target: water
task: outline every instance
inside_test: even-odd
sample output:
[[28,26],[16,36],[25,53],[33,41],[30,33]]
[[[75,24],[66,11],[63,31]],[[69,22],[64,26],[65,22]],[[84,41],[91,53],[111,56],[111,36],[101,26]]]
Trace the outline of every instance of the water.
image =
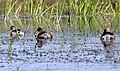
[[[28,22],[21,22],[24,24],[14,24],[19,28],[21,28],[24,32],[25,30],[25,37],[19,40],[17,40],[13,43],[12,48],[13,49],[11,53],[8,52],[8,49],[10,45],[10,38],[9,34],[10,32],[9,28],[10,24],[9,25],[7,21],[7,27],[2,27],[4,26],[4,22],[2,21],[0,33],[0,71],[93,71],[91,70],[100,71],[107,71],[105,70],[114,71],[119,71],[120,69],[120,41],[119,34],[115,33],[117,37],[112,50],[113,50],[114,54],[111,58],[106,57],[107,54],[99,38],[101,34],[95,31],[85,32],[87,31],[82,30],[83,32],[82,31],[75,28],[71,28],[71,27],[66,25],[61,25],[62,27],[62,32],[59,31],[54,28],[47,26],[45,26],[50,24],[42,24],[43,27],[48,27],[44,29],[48,32],[52,32],[53,36],[53,38],[52,42],[46,42],[41,48],[37,48],[35,49],[36,40],[35,39],[34,34],[33,34],[37,27],[28,20],[26,21]],[[13,21],[13,23],[16,23],[16,21]]]

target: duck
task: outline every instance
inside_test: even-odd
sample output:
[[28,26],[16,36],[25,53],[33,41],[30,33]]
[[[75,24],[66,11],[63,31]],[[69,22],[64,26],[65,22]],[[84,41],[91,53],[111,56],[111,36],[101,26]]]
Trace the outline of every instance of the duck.
[[114,34],[111,32],[110,28],[105,28],[103,33],[100,37],[100,39],[102,42],[104,46],[104,47],[108,47],[109,46],[113,43],[116,38]]
[[24,35],[24,32],[19,29],[18,30],[15,26],[11,26],[10,29],[11,30],[10,35],[11,38],[17,38],[17,37],[21,39],[21,37],[25,36]]
[[38,47],[42,47],[44,41],[52,41],[53,37],[54,36],[50,33],[45,32],[47,31],[42,31],[44,30],[40,27],[38,27],[36,31],[35,38],[36,38]]
[[37,30],[38,34],[36,38],[39,40],[40,39],[50,40],[51,41],[53,37],[51,33],[47,33],[46,31],[43,31],[43,29],[39,27]]

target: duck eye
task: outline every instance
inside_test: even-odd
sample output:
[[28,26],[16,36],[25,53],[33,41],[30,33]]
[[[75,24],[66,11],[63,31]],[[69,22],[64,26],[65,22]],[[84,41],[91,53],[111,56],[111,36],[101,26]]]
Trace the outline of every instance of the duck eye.
[[102,38],[103,40],[105,39],[103,38]]

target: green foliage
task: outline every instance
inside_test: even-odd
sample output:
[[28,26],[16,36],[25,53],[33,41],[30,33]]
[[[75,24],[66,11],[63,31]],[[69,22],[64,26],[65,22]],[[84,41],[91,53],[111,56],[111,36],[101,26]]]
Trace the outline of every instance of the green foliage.
[[[116,1],[110,0],[108,1],[104,0],[106,1],[102,0],[93,0],[95,1],[89,0],[78,0],[76,3],[75,0],[69,0],[71,1],[63,0],[55,0],[57,1],[52,0],[55,2],[50,5],[49,4],[47,1],[43,0],[7,0],[6,3],[6,7],[5,5],[6,9],[5,12],[7,15],[10,14],[17,14],[32,15],[36,15],[40,14],[38,15],[48,14],[53,15],[59,13],[59,15],[65,15],[63,14],[67,13],[69,7],[73,7],[72,8],[74,12],[73,14],[76,15],[84,14],[99,13],[104,13],[102,14],[109,13],[119,13],[119,9],[120,9],[119,5],[120,1],[118,0],[119,1],[115,0]],[[69,3],[71,4],[68,4]]]
[[[5,12],[6,16],[4,20],[6,21],[5,25],[8,23],[12,24],[15,23],[19,23],[20,25],[29,21],[25,20],[19,20],[19,16],[28,16],[30,19],[30,23],[35,23],[36,28],[37,27],[42,26],[42,27],[46,27],[46,26],[50,28],[51,27],[55,29],[56,30],[62,30],[62,29],[61,25],[65,25],[64,24],[60,22],[64,19],[65,22],[64,23],[68,24],[74,29],[75,27],[73,26],[76,26],[78,30],[79,27],[79,30],[84,28],[85,29],[93,29],[91,30],[105,28],[106,26],[110,26],[109,27],[113,24],[114,19],[114,15],[119,14],[120,10],[120,1],[118,0],[84,0],[6,0]],[[10,15],[15,15],[16,20],[11,20]],[[70,18],[68,17],[68,13],[71,9],[70,16],[69,14]],[[109,16],[110,16],[110,19],[106,18]],[[70,22],[68,22],[68,19],[70,19]],[[77,16],[79,18],[74,18]],[[117,21],[117,23],[115,25],[119,23]],[[48,2],[52,1],[51,2],[51,3]],[[66,17],[61,17],[64,16]]]

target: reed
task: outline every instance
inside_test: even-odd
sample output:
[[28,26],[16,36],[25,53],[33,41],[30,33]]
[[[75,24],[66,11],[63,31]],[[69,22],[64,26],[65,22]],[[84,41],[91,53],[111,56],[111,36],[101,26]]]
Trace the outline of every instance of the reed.
[[11,39],[8,49],[8,51],[9,54],[10,56],[13,49],[13,45],[12,47],[13,44],[13,41]]
[[[61,13],[61,15],[64,15],[67,11],[69,6],[73,9],[74,13],[72,14],[77,15],[83,14],[100,13],[119,13],[119,3],[120,1],[116,1],[116,0],[115,1],[111,0],[108,1],[104,0],[106,1],[102,0],[94,0],[96,1],[88,0],[82,0],[75,2],[75,0],[71,0],[70,3],[70,5],[68,4],[69,2],[66,0],[56,0],[52,5],[48,5],[48,2],[43,0],[37,1],[39,0],[28,0],[30,1],[26,0],[8,0],[6,1],[6,5],[5,8],[6,6],[5,14],[17,14],[32,15],[36,15],[41,14],[41,15],[49,13],[47,14],[54,14]],[[56,11],[58,10],[59,12]],[[56,4],[56,8],[55,6]],[[53,10],[54,8],[54,12]],[[63,8],[65,9],[62,9]]]
[[[6,0],[6,4],[5,15],[6,15],[4,21],[5,19],[5,22],[12,24],[14,23],[14,20],[11,20],[10,17],[14,15],[16,15],[16,19],[18,23],[22,25],[23,21],[22,22],[19,18],[19,16],[29,16],[31,18],[30,21],[30,22],[34,24],[34,22],[36,27],[42,26],[45,27],[50,27],[47,29],[51,29],[49,28],[54,26],[55,30],[59,30],[63,29],[61,27],[62,22],[61,24],[62,19],[63,20],[62,16],[65,15],[67,16],[64,18],[67,24],[68,15],[68,11],[71,9],[72,10],[70,16],[70,21],[69,25],[74,28],[74,26],[78,27],[80,29],[84,27],[86,27],[86,29],[93,29],[93,26],[95,30],[96,29],[98,28],[96,27],[103,28],[107,25],[108,26],[110,26],[112,22],[113,24],[114,18],[114,17],[110,20],[107,19],[109,18],[105,17],[111,15],[119,14],[120,10],[120,1],[118,0],[108,0],[110,1],[104,0],[71,0],[55,0],[52,4],[52,2],[50,3],[44,0]],[[105,22],[101,21],[100,21],[97,19],[105,20]],[[80,18],[75,18],[73,17],[77,16]],[[101,15],[99,19],[98,15]],[[28,20],[24,20],[24,24],[26,21]],[[94,15],[92,16],[89,15]],[[99,22],[101,23],[98,23]],[[48,25],[45,25],[46,24]],[[78,25],[80,26],[77,26]]]

